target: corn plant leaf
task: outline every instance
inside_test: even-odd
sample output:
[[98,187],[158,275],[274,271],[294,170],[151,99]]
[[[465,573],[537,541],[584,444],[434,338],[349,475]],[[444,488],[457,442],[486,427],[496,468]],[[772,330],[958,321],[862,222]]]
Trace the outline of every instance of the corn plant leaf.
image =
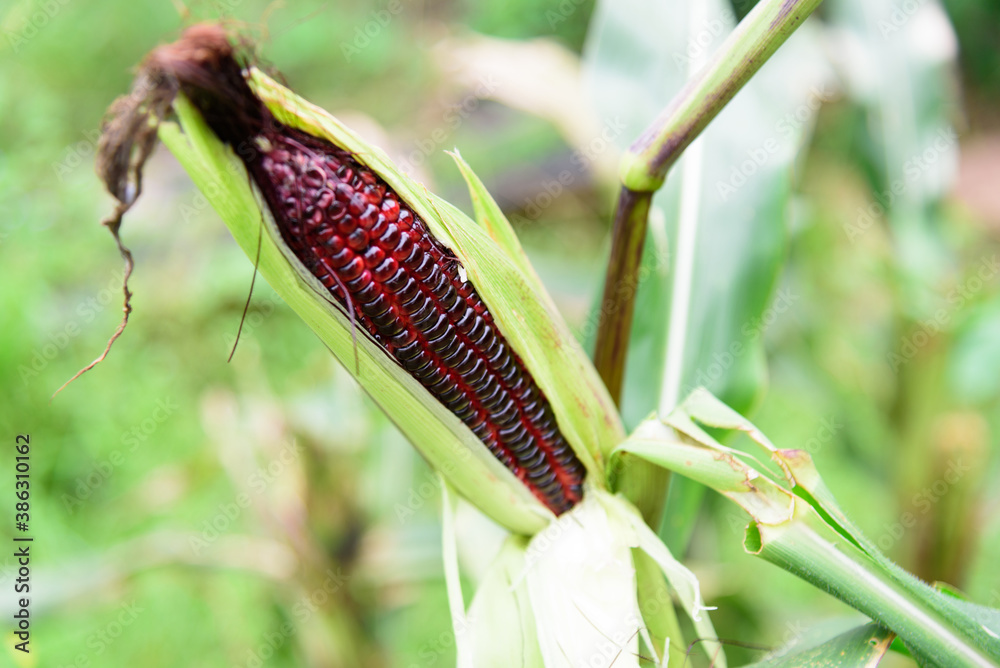
[[665,468],[679,472],[690,479],[715,490],[734,501],[758,521],[769,524],[778,524],[792,520],[796,500],[791,492],[760,474],[729,448],[724,447],[701,430],[691,429],[689,434],[701,434],[704,439],[693,443],[682,440],[657,418],[652,418],[640,426],[620,448],[621,452],[629,452]]
[[799,643],[765,659],[745,666],[745,668],[873,668],[878,665],[887,652],[895,635],[874,623],[869,623],[847,631],[815,646],[799,647]]
[[[497,242],[486,228],[477,225],[453,205],[437,197],[394,167],[382,151],[367,144],[335,118],[318,108],[292,96],[290,92],[255,69],[250,77],[255,93],[261,97],[280,121],[332,141],[348,150],[382,177],[425,221],[435,236],[459,257],[470,279],[489,308],[504,335],[524,361],[551,404],[560,428],[578,456],[592,473],[593,484],[602,485],[603,460],[624,435],[617,412],[591,363],[548,298],[533,271],[525,271],[526,258],[512,249],[508,222],[503,218],[494,218],[490,227],[501,241]],[[481,207],[489,207],[492,200],[484,190],[478,192]],[[472,170],[463,170],[467,178]]]
[[[159,130],[160,139],[169,148],[229,228],[237,242],[250,258],[256,257],[260,238],[259,273],[349,370],[355,370],[358,383],[386,413],[429,462],[442,473],[457,490],[495,520],[514,531],[530,535],[544,526],[551,515],[514,476],[488,452],[476,436],[415,380],[384,353],[364,332],[356,330],[352,338],[352,324],[346,314],[321,296],[324,288],[291,257],[265,208],[259,205],[241,160],[210,131],[197,111],[182,97],[173,103],[180,124],[162,123]],[[361,146],[359,139],[350,148],[358,152],[376,150]],[[283,106],[279,107],[285,119],[294,112]],[[291,93],[284,91],[282,98],[288,106]]]
[[[619,448],[704,483],[740,505],[752,518],[745,543],[746,549],[832,594],[898,634],[917,659],[927,665],[994,666],[1000,663],[1000,616],[985,608],[967,603],[934,588],[892,563],[844,514],[816,470],[808,454],[802,450],[777,448],[751,423],[704,390],[697,390],[663,421],[651,417]],[[723,446],[698,425],[744,432],[774,466],[768,468],[753,455]]]
[[[868,538],[840,507],[833,494],[820,475],[807,451],[796,449],[778,449],[751,423],[704,390],[696,390],[682,405],[676,415],[671,415],[668,421],[676,426],[694,420],[715,428],[739,430],[747,434],[754,443],[776,463],[784,475],[784,487],[808,504],[828,527],[863,553],[892,581],[969,635],[991,656],[1000,659],[1000,614],[989,614],[990,609],[968,603],[931,587],[913,576],[886,557],[874,541]],[[760,488],[762,480],[754,483]]]

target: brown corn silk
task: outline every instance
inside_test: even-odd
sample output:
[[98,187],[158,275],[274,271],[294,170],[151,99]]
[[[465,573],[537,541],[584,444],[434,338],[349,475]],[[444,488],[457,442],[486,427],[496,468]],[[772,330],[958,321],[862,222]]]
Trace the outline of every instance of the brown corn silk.
[[434,238],[420,216],[359,159],[325,140],[279,123],[250,89],[225,32],[219,26],[203,25],[189,28],[178,42],[155,49],[144,64],[145,75],[188,97],[218,137],[233,147],[260,191],[282,237],[297,259],[325,286],[331,298],[394,359],[472,430],[485,446],[553,512],[560,515],[581,499],[585,469],[558,428],[552,407],[517,354],[504,337],[474,286],[466,280],[456,255]]

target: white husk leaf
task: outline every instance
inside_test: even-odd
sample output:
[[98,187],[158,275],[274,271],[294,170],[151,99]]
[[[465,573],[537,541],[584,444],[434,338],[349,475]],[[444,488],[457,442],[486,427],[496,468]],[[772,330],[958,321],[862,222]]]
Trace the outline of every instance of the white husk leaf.
[[527,539],[519,536],[511,536],[507,540],[478,588],[467,617],[473,665],[477,668],[542,668],[543,664],[524,573]]
[[621,668],[638,667],[638,638],[642,623],[636,596],[636,577],[630,549],[635,546],[634,531],[610,514],[606,505],[610,496],[603,491],[591,489],[579,504],[533,538],[528,546],[526,557],[526,580],[536,621],[541,652],[546,668]]

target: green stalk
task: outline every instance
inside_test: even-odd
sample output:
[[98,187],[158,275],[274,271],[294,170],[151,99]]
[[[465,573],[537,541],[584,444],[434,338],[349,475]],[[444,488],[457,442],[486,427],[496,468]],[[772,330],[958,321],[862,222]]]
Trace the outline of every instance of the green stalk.
[[687,147],[717,115],[771,56],[819,5],[822,0],[761,0],[728,37],[713,57],[678,94],[663,112],[632,145],[622,160],[620,175],[624,187],[636,192],[656,192],[664,183],[667,172]]
[[631,328],[638,271],[646,232],[648,212],[652,194],[663,185],[667,172],[687,147],[819,4],[822,0],[761,0],[729,36],[713,57],[677,95],[664,111],[633,144],[623,157],[620,169],[621,186],[613,229],[612,253],[606,277],[595,350],[595,364],[614,400],[620,403],[624,364]]
[[635,298],[638,287],[637,274],[641,260],[652,196],[652,192],[635,192],[622,185],[613,225],[613,239],[604,292],[598,314],[599,320],[595,346],[594,363],[616,405],[620,405],[624,378],[624,362],[626,357],[634,312]]
[[[995,668],[996,664],[974,641],[956,619],[944,616],[939,606],[930,605],[926,597],[914,593],[849,541],[839,540],[834,544],[822,537],[803,521],[794,521],[775,526],[751,524],[747,531],[746,549],[842,600],[898,634],[913,653],[933,665],[956,667]],[[929,597],[938,594],[927,585],[923,585]]]
[[[611,252],[600,306],[594,356],[594,363],[614,402],[620,405],[624,382],[625,364],[633,319],[639,272],[653,193],[663,185],[667,172],[689,145],[763,64],[819,4],[821,0],[762,0],[729,36],[708,63],[698,71],[664,111],[633,144],[623,158],[620,173],[622,183],[613,224]],[[633,462],[626,459],[616,487],[638,507],[651,526],[659,526],[670,476],[642,461]]]

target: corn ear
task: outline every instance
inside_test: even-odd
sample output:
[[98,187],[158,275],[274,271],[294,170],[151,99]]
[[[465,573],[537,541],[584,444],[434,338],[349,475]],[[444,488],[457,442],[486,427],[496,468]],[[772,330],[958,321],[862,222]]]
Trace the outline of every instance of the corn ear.
[[368,337],[352,336],[352,324],[346,314],[319,296],[323,286],[290,255],[265,207],[260,206],[244,167],[233,151],[213,134],[200,115],[186,99],[178,95],[173,104],[179,123],[165,122],[159,126],[159,139],[169,148],[229,228],[234,237],[250,258],[259,255],[258,271],[285,302],[289,304],[342,363],[355,374],[355,378],[437,471],[441,472],[456,489],[489,516],[512,531],[530,535],[545,526],[552,514],[485,448],[476,436]]
[[563,434],[591,474],[591,483],[603,486],[604,462],[614,447],[624,439],[624,431],[616,410],[588,357],[556,310],[519,245],[511,226],[472,169],[456,155],[456,162],[468,184],[481,225],[475,225],[462,211],[431,193],[396,168],[380,149],[368,144],[327,112],[303,100],[254,68],[248,80],[255,94],[261,98],[279,121],[347,149],[382,178],[422,217],[437,239],[454,251],[503,332],[549,400]]
[[[515,531],[530,533],[579,502],[586,488],[606,488],[605,459],[624,436],[618,415],[583,350],[572,337],[521,250],[511,227],[472,170],[459,159],[459,167],[469,184],[482,227],[397,169],[384,155],[324,111],[305,101],[254,68],[243,66],[231,36],[220,24],[191,25],[175,43],[155,48],[142,63],[131,94],[113,103],[102,136],[97,170],[119,202],[111,228],[116,234],[122,216],[140,193],[142,169],[157,134],[176,155],[248,254],[259,258],[260,270],[276,291],[292,305],[446,480],[500,523]],[[181,125],[164,121],[171,108]]]

